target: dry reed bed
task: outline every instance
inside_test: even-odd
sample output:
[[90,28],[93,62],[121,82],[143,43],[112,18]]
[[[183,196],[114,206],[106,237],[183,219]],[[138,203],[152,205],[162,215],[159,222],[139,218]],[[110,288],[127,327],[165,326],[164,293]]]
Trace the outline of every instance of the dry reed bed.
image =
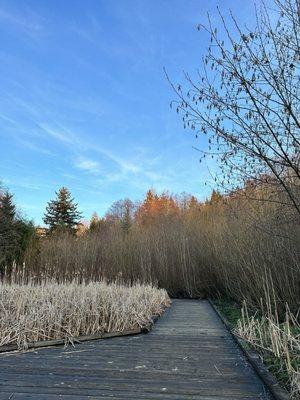
[[0,346],[11,344],[17,344],[20,349],[26,349],[28,342],[43,340],[64,338],[70,340],[76,336],[107,332],[122,331],[142,327],[147,327],[151,322],[151,317],[156,314],[162,314],[165,307],[170,306],[170,300],[165,290],[155,288],[151,285],[134,284],[130,286],[114,283],[108,284],[103,281],[98,283],[80,284],[76,283],[62,284],[51,282],[35,285],[30,283],[25,285],[11,284],[4,283],[0,285]]

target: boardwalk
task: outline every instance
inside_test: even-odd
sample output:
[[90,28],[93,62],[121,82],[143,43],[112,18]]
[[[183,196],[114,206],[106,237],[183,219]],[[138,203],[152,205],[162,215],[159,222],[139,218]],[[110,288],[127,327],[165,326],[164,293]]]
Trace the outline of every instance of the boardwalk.
[[185,399],[214,400],[248,400],[269,399],[263,384],[255,374],[210,306],[207,301],[175,300],[172,307],[157,323],[150,334],[89,342],[65,349],[62,347],[46,348],[19,354],[0,354],[0,400],[6,399],[17,400],[23,399],[42,400],[67,399],[71,400],[88,399],[164,399],[181,400]]

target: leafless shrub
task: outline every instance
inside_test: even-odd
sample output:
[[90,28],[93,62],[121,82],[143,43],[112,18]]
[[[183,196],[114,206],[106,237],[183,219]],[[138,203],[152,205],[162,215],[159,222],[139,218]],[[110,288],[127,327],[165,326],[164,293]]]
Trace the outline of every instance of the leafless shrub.
[[267,7],[264,1],[260,1],[254,11],[254,26],[250,28],[242,26],[232,13],[227,19],[218,9],[221,29],[217,29],[209,15],[207,24],[198,26],[201,33],[208,36],[210,40],[207,52],[203,57],[203,66],[194,77],[186,72],[184,84],[176,85],[167,77],[177,96],[174,102],[177,112],[181,114],[185,128],[191,128],[197,137],[201,135],[207,137],[207,150],[199,149],[202,154],[201,160],[208,156],[217,159],[220,170],[215,179],[223,189],[231,191],[233,187],[242,187],[249,181],[269,188],[263,200],[277,202],[277,191],[281,190],[280,204],[288,210],[292,209],[296,212],[295,217],[299,224],[300,210],[299,196],[300,178],[300,141],[299,98],[300,94],[299,77],[300,68],[299,45],[300,31],[299,0],[275,0],[271,8]]

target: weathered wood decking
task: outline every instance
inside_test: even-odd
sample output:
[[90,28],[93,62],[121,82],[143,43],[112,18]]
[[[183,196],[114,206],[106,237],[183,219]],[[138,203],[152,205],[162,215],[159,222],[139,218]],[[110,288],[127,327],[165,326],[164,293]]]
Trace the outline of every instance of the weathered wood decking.
[[150,334],[88,342],[67,348],[59,347],[41,349],[24,353],[0,354],[0,400],[7,399],[18,400],[22,399],[41,400],[67,399],[71,400],[88,399],[168,399],[181,400],[185,399],[214,400],[248,400],[269,399],[265,387],[244,358],[239,349],[207,301],[175,300],[171,308],[156,324]]

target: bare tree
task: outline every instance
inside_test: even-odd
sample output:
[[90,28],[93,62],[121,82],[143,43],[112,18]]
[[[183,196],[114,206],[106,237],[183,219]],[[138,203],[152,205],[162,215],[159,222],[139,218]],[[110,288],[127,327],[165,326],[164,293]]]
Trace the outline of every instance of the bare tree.
[[257,187],[261,185],[270,187],[266,199],[290,207],[300,216],[300,155],[300,11],[299,0],[274,0],[274,9],[270,9],[262,2],[255,9],[256,21],[254,30],[241,26],[231,12],[229,21],[218,11],[223,26],[220,34],[213,25],[209,16],[207,25],[199,25],[198,30],[209,33],[210,41],[207,53],[203,58],[203,70],[195,79],[185,72],[186,86],[176,85],[166,76],[179,98],[170,105],[176,104],[177,112],[182,114],[184,127],[188,127],[195,131],[197,137],[202,134],[207,136],[208,146],[207,151],[202,151],[200,161],[207,156],[217,159],[220,171],[215,178],[216,182],[224,188],[230,190],[243,187],[250,182]]
[[109,209],[104,218],[108,221],[116,223],[120,223],[122,228],[125,233],[128,233],[133,221],[134,216],[137,209],[137,203],[133,202],[130,199],[126,198],[125,199],[114,202]]

